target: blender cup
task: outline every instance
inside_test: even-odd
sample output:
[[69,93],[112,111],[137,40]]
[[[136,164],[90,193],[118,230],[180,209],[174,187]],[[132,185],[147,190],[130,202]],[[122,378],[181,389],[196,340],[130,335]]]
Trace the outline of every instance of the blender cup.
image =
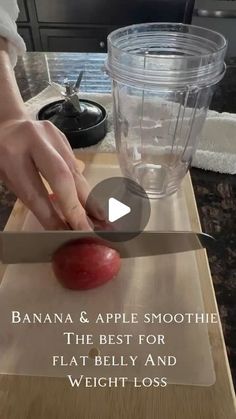
[[148,23],[129,26],[114,31],[108,37],[108,56],[106,64],[106,69],[113,82],[113,93],[114,127],[117,151],[120,165],[123,175],[135,181],[144,188],[149,197],[154,198],[164,197],[175,192],[178,188],[191,163],[203,125],[215,85],[223,77],[225,70],[224,58],[227,44],[225,38],[219,33],[203,28],[190,25],[171,23]]

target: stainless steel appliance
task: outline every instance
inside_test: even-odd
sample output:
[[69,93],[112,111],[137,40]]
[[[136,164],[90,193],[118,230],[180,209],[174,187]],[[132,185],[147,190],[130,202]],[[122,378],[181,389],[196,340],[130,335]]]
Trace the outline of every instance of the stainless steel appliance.
[[236,0],[196,0],[195,3],[192,24],[204,27],[220,32],[227,38],[228,42],[227,57],[236,56]]

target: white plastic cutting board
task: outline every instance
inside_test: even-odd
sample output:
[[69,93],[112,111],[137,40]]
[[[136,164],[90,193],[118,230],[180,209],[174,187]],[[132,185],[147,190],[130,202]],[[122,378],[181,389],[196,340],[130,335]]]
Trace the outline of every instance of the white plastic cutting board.
[[[25,265],[12,265],[7,268],[0,289],[1,318],[0,323],[0,373],[42,376],[63,376],[70,374],[77,376],[81,374],[93,376],[128,376],[131,381],[135,377],[167,377],[169,383],[209,386],[215,382],[215,375],[208,334],[207,325],[199,324],[146,324],[140,321],[139,324],[111,324],[94,326],[93,321],[99,313],[116,312],[129,314],[133,312],[138,313],[140,320],[144,313],[204,313],[204,308],[197,265],[194,252],[180,254],[123,260],[121,271],[116,279],[99,288],[84,292],[66,290],[56,281],[49,264]],[[152,215],[147,229],[190,230],[190,222],[184,195],[181,190],[176,195],[157,201],[152,201]],[[87,355],[92,346],[99,349],[102,355],[138,355],[139,361],[135,367],[94,367],[92,361],[88,366],[71,368],[61,367],[53,367],[51,363],[52,355],[63,355],[69,360],[72,356]],[[75,324],[11,324],[11,310],[16,310],[22,313],[70,313]],[[86,171],[86,176],[92,185],[103,179],[121,174],[116,166],[91,165]],[[134,340],[128,345],[109,345],[99,346],[96,341],[99,333],[122,334],[133,334]],[[73,331],[79,334],[94,334],[95,345],[67,345],[61,334],[65,331]],[[144,367],[143,363],[150,352],[154,358],[158,355],[175,355],[178,363],[173,367]],[[136,340],[137,334],[165,334],[165,345],[138,345]],[[40,226],[31,213],[27,214],[23,230],[39,230]],[[84,309],[87,313],[91,323],[83,325],[78,322],[80,313]]]

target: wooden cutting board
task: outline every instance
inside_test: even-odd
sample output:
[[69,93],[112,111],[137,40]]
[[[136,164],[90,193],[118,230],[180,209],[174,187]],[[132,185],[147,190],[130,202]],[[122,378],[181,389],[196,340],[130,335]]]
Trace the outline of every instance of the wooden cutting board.
[[[61,419],[93,419],[97,418],[108,419],[150,419],[154,418],[169,419],[235,419],[235,404],[233,388],[221,326],[217,324],[210,324],[209,333],[211,343],[216,375],[216,383],[209,387],[184,386],[180,385],[169,385],[166,389],[146,388],[134,388],[130,383],[124,388],[84,388],[74,389],[69,387],[67,379],[55,378],[0,375],[0,417],[7,419],[40,419],[44,418]],[[206,255],[205,251],[197,251],[196,256],[206,312],[217,312],[217,307]],[[193,192],[189,175],[187,175],[183,183],[183,190],[187,204],[192,230],[201,231]],[[27,211],[22,204],[18,201],[15,206],[5,230],[21,230]],[[117,164],[115,156],[108,154],[104,155],[82,155],[82,159],[88,164]],[[1,266],[1,274],[3,275],[5,267]]]

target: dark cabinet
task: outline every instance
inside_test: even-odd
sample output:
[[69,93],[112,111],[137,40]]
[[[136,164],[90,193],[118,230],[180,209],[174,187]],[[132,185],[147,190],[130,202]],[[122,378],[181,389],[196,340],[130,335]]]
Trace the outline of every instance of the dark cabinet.
[[109,28],[93,28],[80,28],[76,29],[56,28],[44,28],[40,29],[40,33],[41,37],[42,47],[44,51],[61,52],[106,52],[106,42],[107,36],[110,31]]
[[35,0],[36,10],[39,22],[46,23],[90,24],[109,25],[118,25],[122,26],[129,24],[150,21],[173,21],[180,22],[185,20],[191,2],[184,0],[59,0]]
[[29,51],[33,51],[34,50],[34,46],[32,34],[31,29],[30,27],[19,27],[18,30],[19,34],[21,35],[25,42],[27,50]]
[[31,51],[34,50],[34,43],[32,33],[32,29],[28,11],[28,8],[26,0],[18,0],[19,14],[17,22],[19,35],[20,34],[21,35],[25,42],[27,50]]
[[29,21],[29,17],[27,8],[27,4],[26,4],[25,0],[18,0],[17,3],[18,3],[19,11],[18,22],[27,22]]
[[185,22],[190,24],[191,20],[194,0],[18,0],[18,4],[20,9],[20,13],[17,24],[19,29],[19,32],[25,40],[28,50],[39,50],[61,52],[69,51],[78,52],[106,52],[106,36],[115,28],[135,23],[159,21]]

